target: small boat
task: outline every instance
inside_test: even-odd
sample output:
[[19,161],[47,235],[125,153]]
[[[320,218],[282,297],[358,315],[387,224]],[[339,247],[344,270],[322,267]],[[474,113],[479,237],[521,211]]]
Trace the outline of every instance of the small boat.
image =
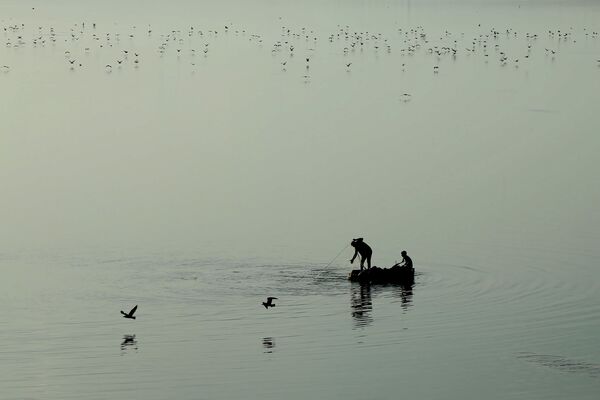
[[375,266],[369,269],[357,270],[352,270],[348,278],[350,281],[357,282],[380,283],[391,283],[410,284],[414,283],[414,277],[415,273],[414,268],[395,266],[388,268],[380,268]]

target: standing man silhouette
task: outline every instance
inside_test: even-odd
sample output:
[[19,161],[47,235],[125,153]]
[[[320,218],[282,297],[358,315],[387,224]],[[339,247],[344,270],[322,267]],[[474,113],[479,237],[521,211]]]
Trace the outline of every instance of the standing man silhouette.
[[360,269],[363,270],[365,259],[367,262],[368,269],[372,268],[371,267],[371,262],[372,250],[370,246],[363,241],[363,238],[352,239],[351,245],[355,248],[355,253],[350,261],[352,264],[359,253],[361,258],[360,261]]

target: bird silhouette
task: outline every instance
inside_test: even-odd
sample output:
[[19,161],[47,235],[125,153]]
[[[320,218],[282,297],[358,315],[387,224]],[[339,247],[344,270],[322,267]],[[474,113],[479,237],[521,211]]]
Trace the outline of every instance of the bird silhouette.
[[268,297],[266,302],[262,302],[262,304],[267,310],[270,307],[272,307],[277,306],[271,302],[275,299],[278,299],[275,297]]
[[138,307],[137,305],[131,309],[129,313],[125,313],[125,312],[121,310],[121,314],[122,314],[124,318],[135,319],[137,318],[134,315]]

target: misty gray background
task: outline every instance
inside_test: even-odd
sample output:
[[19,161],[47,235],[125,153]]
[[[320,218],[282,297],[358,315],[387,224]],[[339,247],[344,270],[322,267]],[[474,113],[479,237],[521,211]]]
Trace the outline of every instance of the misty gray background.
[[[446,30],[471,36],[495,27],[540,32],[574,25],[579,31],[596,21],[597,6],[531,6],[522,11],[511,7],[475,5],[444,6],[370,2],[280,3],[275,5],[238,3],[204,4],[194,2],[160,6],[137,3],[101,4],[60,2],[56,7],[40,6],[33,14],[26,6],[3,6],[25,22],[69,27],[80,20],[97,21],[99,31],[128,33],[137,23],[139,36],[120,45],[141,51],[141,68],[107,75],[102,68],[118,56],[97,51],[74,57],[84,61],[85,69],[72,73],[65,67],[62,46],[82,53],[86,43],[59,43],[56,48],[3,50],[3,59],[13,65],[10,74],[2,75],[2,187],[2,242],[11,248],[152,247],[204,247],[242,254],[259,246],[256,255],[266,255],[281,247],[296,254],[310,253],[327,258],[342,240],[360,235],[371,239],[380,254],[400,246],[422,249],[425,257],[441,243],[456,239],[539,241],[556,245],[589,246],[598,241],[597,111],[598,92],[597,40],[569,45],[553,64],[546,63],[541,42],[527,67],[508,71],[464,57],[443,64],[439,77],[431,74],[433,62],[421,53],[408,60],[408,72],[399,73],[399,63],[407,61],[397,52],[342,57],[340,46],[328,46],[327,35],[340,24],[357,25],[355,30],[379,32],[398,40],[396,28],[422,25],[435,36]],[[219,30],[226,22],[264,36],[263,48],[221,34],[193,76],[173,54],[160,59],[154,46],[160,33],[195,25]],[[286,74],[270,54],[271,44],[279,39],[280,24],[315,29],[323,36],[313,52],[301,47]],[[313,53],[312,84],[302,85],[303,55]],[[146,24],[154,25],[154,41],[143,37]],[[399,104],[399,96],[406,91],[414,96],[410,103]],[[345,58],[355,62],[350,74],[345,73]]]

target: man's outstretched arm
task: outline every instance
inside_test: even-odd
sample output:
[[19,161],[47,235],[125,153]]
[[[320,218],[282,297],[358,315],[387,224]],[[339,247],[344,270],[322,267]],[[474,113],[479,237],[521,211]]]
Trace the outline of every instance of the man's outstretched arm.
[[350,261],[352,264],[353,262],[357,256],[358,254],[358,249],[355,249],[355,251],[354,255]]

